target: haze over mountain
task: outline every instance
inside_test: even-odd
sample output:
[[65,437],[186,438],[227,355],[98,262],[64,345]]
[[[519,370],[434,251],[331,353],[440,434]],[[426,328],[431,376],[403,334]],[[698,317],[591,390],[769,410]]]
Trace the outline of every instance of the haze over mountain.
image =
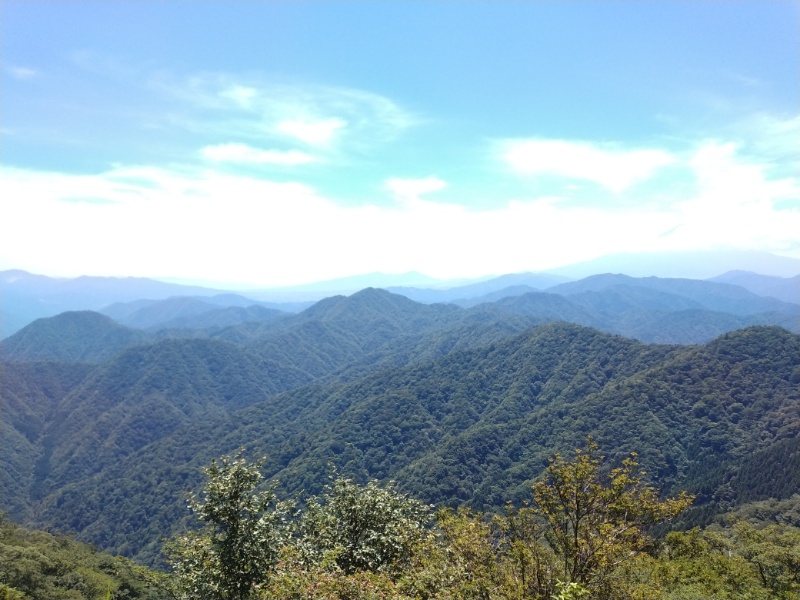
[[[30,354],[5,361],[0,372],[0,405],[5,439],[16,441],[0,473],[2,488],[14,491],[3,506],[16,518],[32,524],[77,532],[82,539],[148,561],[156,560],[160,540],[183,516],[182,490],[197,484],[198,467],[217,455],[245,445],[251,453],[268,455],[267,473],[278,477],[285,492],[319,489],[330,461],[357,477],[397,478],[408,492],[432,502],[497,507],[520,496],[552,451],[571,447],[591,432],[612,458],[634,449],[659,485],[666,488],[712,481],[723,488],[754,453],[797,438],[800,419],[797,379],[800,368],[800,336],[776,327],[757,327],[734,332],[701,346],[650,345],[573,324],[530,325],[551,319],[550,309],[571,306],[577,315],[593,314],[570,297],[608,292],[577,292],[570,296],[532,293],[466,309],[451,305],[424,305],[382,290],[367,289],[351,296],[327,298],[301,313],[262,323],[235,343],[218,339],[167,339],[125,348],[96,366],[26,361]],[[39,329],[63,340],[57,329],[74,334],[82,313],[69,313],[33,324],[20,333],[23,340]],[[694,300],[644,289],[635,302],[684,310]],[[759,483],[761,498],[784,492],[790,471],[769,484]],[[715,490],[704,491],[704,505],[715,506]]]
[[739,270],[779,277],[792,277],[800,274],[800,259],[771,254],[767,252],[750,250],[732,250],[718,251],[709,250],[703,251],[649,252],[612,254],[584,262],[551,269],[552,272],[575,280],[599,273],[622,273],[636,277],[650,277],[702,279],[708,279],[729,271]]
[[[556,597],[613,600],[796,600],[800,587],[800,64],[797,0],[717,2],[520,1],[466,2],[105,2],[0,0],[0,574],[0,600],[163,600],[176,597],[410,600],[552,600]],[[206,502],[204,466],[240,452],[268,478],[257,487],[296,503],[289,535],[271,536],[266,517],[234,560],[186,509],[190,493]],[[397,525],[397,534],[364,535],[389,551],[354,552],[333,495],[337,475],[356,498],[406,496],[366,507]],[[593,473],[594,442],[601,456],[595,480],[566,492],[572,468]],[[173,535],[173,557],[187,559],[170,574],[149,572],[143,566],[165,567],[164,542]],[[633,453],[643,471],[605,490]],[[683,507],[685,491],[695,502],[673,521],[640,528]],[[563,523],[553,512],[578,513],[585,506],[592,514]],[[58,533],[124,557],[97,554]],[[414,522],[428,507],[441,521]],[[222,528],[227,541],[248,528]]]
[[[287,288],[230,292],[218,289],[187,286],[140,278],[82,277],[71,279],[57,279],[16,270],[0,272],[0,339],[7,337],[36,318],[54,315],[67,310],[99,310],[126,325],[149,327],[167,320],[168,304],[152,310],[162,315],[146,317],[145,307],[157,300],[169,300],[174,305],[181,302],[193,302],[195,316],[205,311],[202,303],[211,303],[223,307],[246,307],[256,305],[287,312],[298,312],[324,297],[351,294],[366,287],[379,287],[404,295],[418,302],[455,302],[465,306],[531,291],[544,291],[575,278],[603,273],[680,278],[694,278],[701,268],[704,278],[712,277],[715,281],[740,285],[759,295],[769,296],[777,294],[786,302],[800,303],[797,284],[790,278],[800,276],[800,261],[765,253],[749,252],[695,252],[691,253],[628,255],[612,256],[559,269],[558,273],[519,273],[459,282],[437,280],[415,273],[400,275],[371,274]],[[726,273],[753,270],[748,267],[757,267],[762,279],[757,285],[754,278],[734,278]],[[143,309],[139,325],[132,321],[132,312]],[[238,318],[230,314],[226,321],[233,324]],[[188,307],[180,317],[190,317]],[[562,274],[572,272],[569,278]]]
[[785,302],[800,303],[800,274],[793,277],[774,277],[746,271],[734,270],[709,279],[708,281],[726,283],[740,286],[758,295],[776,298]]
[[[591,433],[613,458],[635,450],[659,487],[696,490],[702,500],[687,522],[703,522],[742,499],[785,497],[797,478],[790,466],[800,426],[800,303],[791,300],[796,279],[733,271],[708,280],[600,274],[573,281],[546,273],[518,273],[448,288],[369,288],[308,303],[278,304],[219,290],[116,302],[98,311],[68,311],[35,320],[0,342],[0,431],[12,451],[0,466],[0,485],[11,492],[0,507],[29,525],[74,532],[82,539],[147,562],[157,562],[161,538],[177,526],[183,515],[183,489],[196,485],[200,465],[242,446],[269,457],[265,467],[287,493],[318,490],[330,462],[357,478],[398,479],[409,493],[434,503],[496,509],[507,500],[519,500],[552,451],[567,449]],[[94,289],[104,300],[136,289],[174,291],[148,282],[84,278],[66,283],[15,272],[6,279],[19,300],[57,298],[57,289],[71,289],[70,302],[91,302]],[[768,466],[769,482],[757,474]]]

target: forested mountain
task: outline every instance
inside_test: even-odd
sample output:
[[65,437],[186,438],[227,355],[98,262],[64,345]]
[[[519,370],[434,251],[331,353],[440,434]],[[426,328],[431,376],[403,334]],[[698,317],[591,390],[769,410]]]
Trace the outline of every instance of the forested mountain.
[[[686,296],[635,285],[610,284],[606,287],[565,288],[568,294],[530,292],[522,295],[504,298],[494,304],[527,317],[536,322],[568,321],[648,342],[689,344],[706,342],[726,332],[754,325],[777,325],[794,332],[800,332],[800,306],[752,296],[735,303],[736,310],[753,310],[744,314],[707,309],[717,304],[709,300],[702,302]],[[780,311],[757,312],[764,307],[780,308]],[[729,304],[728,299],[723,296],[723,304]]]
[[221,294],[216,296],[204,297],[176,296],[162,300],[143,300],[124,303],[117,303],[103,308],[100,312],[129,327],[154,330],[163,329],[205,329],[215,327],[223,327],[251,321],[266,321],[289,313],[269,304],[258,302],[236,294]]
[[100,552],[95,548],[68,538],[41,531],[32,531],[15,524],[0,513],[0,597],[4,600],[82,600],[119,599],[162,600],[169,597],[148,585],[147,577],[153,575],[132,561]]
[[97,310],[112,303],[138,300],[143,298],[162,299],[178,295],[213,295],[221,291],[198,287],[172,284],[144,278],[88,277],[66,278],[53,278],[18,270],[0,271],[0,285],[2,289],[2,311],[0,315],[0,338],[5,338],[37,318],[52,316],[65,311]]
[[0,463],[0,489],[4,490],[0,496],[1,510],[5,510],[18,519],[28,521],[33,515],[34,503],[30,500],[37,494],[36,483],[42,480],[42,474],[39,468],[40,461],[52,450],[43,440],[44,431],[54,412],[65,396],[85,379],[93,368],[87,364],[57,363],[0,363],[0,435],[3,451]]
[[[367,286],[380,287],[422,303],[454,303],[466,307],[535,291],[569,293],[569,286],[559,291],[556,287],[571,280],[565,276],[551,273],[519,273],[502,275],[491,279],[459,283],[438,281],[412,274],[405,276],[386,276],[378,273],[317,284],[267,290],[255,290],[238,294],[194,286],[180,285],[139,278],[87,277],[59,279],[12,270],[0,272],[0,284],[3,290],[3,302],[0,308],[0,339],[7,337],[37,318],[54,315],[67,310],[95,310],[112,317],[121,324],[144,328],[209,327],[213,325],[196,322],[166,323],[173,319],[190,318],[210,309],[209,303],[221,308],[258,306],[293,313],[300,312],[321,298],[354,292]],[[792,304],[800,304],[800,285],[796,276],[791,278],[763,275],[739,270],[727,272],[704,282],[708,290],[711,283],[733,284],[760,296],[771,296]],[[626,278],[626,284],[646,287],[661,283],[663,291],[676,294],[676,286],[694,285],[695,280],[673,278],[660,280],[652,277]],[[783,267],[777,271],[797,273],[796,262],[786,258],[765,256],[753,257],[741,256],[741,264],[747,266],[754,262],[766,265],[776,258]],[[743,313],[786,311],[786,306],[772,305],[760,308],[747,306]],[[703,308],[717,312],[738,312],[715,301]],[[603,269],[590,272],[619,272],[623,267],[612,260]],[[223,323],[215,322],[214,327],[244,322],[231,313]],[[650,274],[666,275],[675,269],[664,271],[651,262]],[[401,287],[398,282],[420,282],[429,287]],[[682,257],[683,272],[687,272],[691,257]],[[722,261],[718,273],[731,261]],[[613,276],[605,275],[599,278],[607,280]],[[579,268],[578,273],[588,274]]]
[[0,357],[6,360],[23,361],[49,361],[98,363],[111,358],[123,349],[152,341],[152,337],[141,331],[120,325],[110,318],[92,311],[64,312],[53,317],[39,319],[5,340],[0,341]]
[[719,512],[745,501],[784,497],[797,487],[796,441],[800,436],[800,305],[753,294],[741,287],[722,283],[604,275],[534,291],[513,277],[496,283],[522,285],[464,304],[424,304],[378,288],[327,298],[296,314],[280,312],[238,295],[148,300],[110,306],[105,312],[149,330],[127,327],[98,312],[70,312],[36,321],[0,343],[0,430],[6,451],[0,465],[1,507],[19,522],[78,534],[82,539],[150,563],[158,561],[161,539],[182,522],[185,490],[197,486],[200,466],[244,446],[252,455],[266,455],[265,474],[279,479],[281,493],[318,492],[332,464],[359,481],[396,479],[403,490],[427,502],[496,510],[508,500],[520,502],[554,451],[569,451],[593,435],[613,462],[634,450],[656,485],[670,492],[686,488],[698,494],[698,506],[686,515],[686,523],[708,523]]
[[[494,509],[508,500],[519,500],[554,450],[570,450],[592,434],[613,459],[635,450],[653,479],[663,488],[697,487],[704,502],[714,502],[754,452],[785,456],[779,448],[799,433],[800,343],[797,336],[777,327],[757,327],[731,333],[702,346],[650,345],[574,324],[554,323],[531,327],[569,313],[574,320],[599,318],[602,306],[624,301],[619,288],[568,295],[533,293],[464,310],[453,305],[423,305],[385,291],[368,289],[349,297],[332,297],[299,314],[259,323],[207,331],[198,339],[167,339],[128,348],[95,366],[60,363],[6,363],[2,372],[3,435],[13,442],[0,483],[13,494],[2,503],[12,516],[30,523],[78,533],[83,540],[148,561],[157,560],[160,540],[183,518],[183,492],[197,483],[198,468],[220,454],[244,446],[255,455],[267,455],[266,474],[279,478],[283,492],[318,491],[331,462],[356,478],[396,478],[405,490],[426,501]],[[690,310],[696,300],[639,287],[626,301],[628,306]],[[785,472],[760,487],[763,497],[786,493],[793,481]]]
[[739,286],[725,283],[688,279],[647,277],[635,278],[619,274],[593,275],[582,280],[561,284],[550,289],[552,293],[570,296],[581,292],[600,291],[619,286],[624,288],[633,287],[644,288],[683,297],[698,303],[698,308],[741,315],[773,311],[778,312],[800,313],[800,298],[793,304],[754,294]]

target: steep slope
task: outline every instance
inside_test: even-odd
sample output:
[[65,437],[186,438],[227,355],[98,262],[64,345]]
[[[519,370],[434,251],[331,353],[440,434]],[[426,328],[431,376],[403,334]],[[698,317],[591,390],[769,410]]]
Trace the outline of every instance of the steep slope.
[[261,400],[281,390],[293,387],[293,380],[303,376],[290,367],[256,359],[232,344],[209,340],[168,340],[154,345],[129,349],[107,364],[97,368],[59,403],[45,432],[45,443],[54,448],[46,465],[42,465],[40,476],[43,490],[52,490],[101,470],[146,445],[167,436],[179,426],[208,418],[217,419],[236,409]]
[[[364,476],[383,478],[393,477],[443,444],[480,423],[495,422],[506,424],[563,396],[576,397],[602,388],[608,381],[649,366],[675,350],[668,347],[648,347],[633,341],[573,325],[554,324],[539,327],[509,339],[478,349],[455,353],[432,362],[374,374],[331,393],[327,401],[312,413],[303,416],[303,423],[318,423],[323,426],[311,436],[300,432],[283,444],[276,456],[289,463],[277,475],[289,489],[311,487],[331,459]],[[413,488],[430,500],[467,501],[470,496],[460,476],[447,476]],[[456,456],[449,453],[450,460],[465,468]],[[494,437],[495,444],[507,435],[503,433]]]
[[[19,488],[37,525],[81,532],[82,539],[154,561],[160,540],[184,515],[183,492],[199,479],[199,467],[218,455],[245,446],[254,455],[268,455],[267,471],[281,479],[284,491],[317,491],[331,462],[357,477],[396,478],[411,493],[435,502],[494,507],[521,497],[552,451],[580,445],[591,432],[613,459],[634,449],[660,485],[677,486],[699,467],[696,461],[737,461],[797,432],[797,390],[798,336],[773,327],[747,329],[698,347],[650,345],[561,321],[566,317],[589,325],[647,330],[653,320],[688,316],[687,333],[712,313],[697,299],[621,280],[596,290],[579,290],[569,295],[531,293],[465,310],[453,305],[423,305],[382,290],[369,289],[348,297],[331,297],[295,316],[198,333],[203,339],[170,339],[124,350],[91,371],[62,394],[43,394],[41,402],[48,410],[17,464],[36,463],[35,479]],[[17,400],[12,416],[21,424],[26,418]],[[24,441],[21,426],[14,425],[15,440]],[[725,319],[749,319],[755,316],[723,314]],[[237,344],[221,341],[228,334]],[[24,391],[23,375],[16,388]]]
[[53,317],[38,319],[0,343],[0,357],[5,360],[24,361],[49,361],[98,363],[110,358],[125,348],[149,342],[152,338],[143,332],[120,325],[108,317],[92,311],[63,312]]
[[283,319],[272,327],[270,331],[250,342],[246,347],[262,357],[273,357],[281,362],[295,365],[316,378],[334,373],[382,349],[389,349],[401,339],[428,331],[441,329],[461,318],[462,309],[449,305],[423,305],[396,294],[377,289],[368,288],[348,297],[337,296],[322,300],[298,315]]
[[671,353],[660,362],[622,379],[616,379],[599,388],[590,385],[598,380],[587,373],[579,378],[589,387],[575,388],[578,393],[564,393],[548,405],[513,420],[484,421],[451,438],[443,445],[401,471],[396,477],[416,489],[436,489],[451,481],[478,505],[498,505],[509,497],[524,497],[525,489],[519,483],[537,475],[552,449],[566,449],[579,444],[586,435],[592,434],[611,457],[636,450],[644,467],[661,487],[679,486],[689,471],[709,461],[744,459],[748,454],[800,433],[800,397],[797,384],[800,371],[800,337],[774,327],[755,327],[725,335],[706,346],[683,348]]
[[0,363],[0,439],[2,443],[2,459],[0,463],[0,487],[2,494],[3,508],[16,520],[29,520],[32,516],[32,507],[30,499],[35,494],[34,485],[38,476],[41,463],[51,447],[43,442],[44,432],[56,405],[88,375],[92,367],[86,364],[52,363]]
[[[55,490],[40,506],[42,522],[80,531],[84,537],[108,547],[121,548],[124,544],[152,560],[152,536],[164,534],[164,526],[182,516],[181,485],[195,480],[198,467],[220,453],[247,446],[253,454],[268,456],[268,473],[279,473],[285,489],[315,491],[323,483],[330,459],[356,474],[389,477],[430,451],[433,443],[440,443],[491,414],[501,415],[505,411],[527,412],[535,402],[548,402],[571,385],[576,373],[586,368],[603,379],[646,366],[675,350],[667,347],[651,347],[572,325],[552,325],[482,349],[452,353],[438,360],[398,369],[389,369],[346,383],[309,386],[268,398],[247,409],[178,427],[173,434],[147,446],[89,478]],[[151,507],[149,520],[138,514],[143,506]],[[138,543],[131,547],[131,530],[137,530]]]

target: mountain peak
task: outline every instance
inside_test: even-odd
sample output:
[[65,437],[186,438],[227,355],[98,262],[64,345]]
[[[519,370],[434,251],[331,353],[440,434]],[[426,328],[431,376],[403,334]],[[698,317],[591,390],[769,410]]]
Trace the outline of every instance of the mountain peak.
[[55,316],[38,319],[25,327],[0,343],[0,356],[7,360],[28,361],[99,362],[108,358],[125,348],[148,340],[145,333],[122,326],[107,316],[91,311],[66,311]]

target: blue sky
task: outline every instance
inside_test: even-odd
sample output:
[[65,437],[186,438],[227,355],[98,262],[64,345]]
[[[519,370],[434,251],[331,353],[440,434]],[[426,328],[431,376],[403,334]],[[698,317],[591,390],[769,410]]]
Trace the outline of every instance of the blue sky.
[[440,279],[548,269],[613,253],[755,248],[800,259],[800,5],[796,2],[605,2],[455,2],[340,2],[4,1],[0,7],[0,203],[0,269],[19,268],[55,276],[134,275],[260,286],[288,285],[371,272],[420,272]]

